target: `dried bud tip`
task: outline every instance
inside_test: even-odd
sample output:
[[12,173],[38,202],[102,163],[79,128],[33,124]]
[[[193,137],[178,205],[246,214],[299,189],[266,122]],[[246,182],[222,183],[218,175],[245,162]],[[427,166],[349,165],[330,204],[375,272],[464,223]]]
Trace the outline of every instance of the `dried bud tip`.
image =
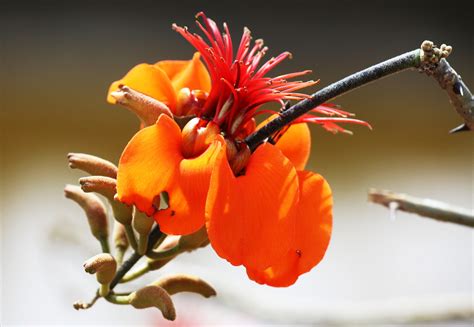
[[216,295],[216,292],[213,287],[203,280],[196,276],[184,274],[177,274],[175,275],[169,276],[161,279],[153,283],[153,285],[158,286],[164,289],[171,295],[182,292],[190,292],[194,293],[199,294],[207,298]]
[[86,192],[96,192],[106,197],[110,201],[114,201],[114,197],[116,193],[116,179],[110,177],[102,176],[89,176],[87,177],[83,177],[79,179],[79,182],[83,191]]
[[84,262],[83,266],[86,272],[93,274],[113,268],[115,269],[116,265],[115,260],[112,255],[111,255],[107,253],[101,253],[91,258]]
[[155,99],[133,89],[125,85],[119,85],[118,89],[109,94],[116,100],[117,104],[121,105],[135,113],[145,126],[153,125],[161,114],[165,114],[173,118],[173,114],[167,105]]
[[151,285],[143,288],[131,294],[130,295],[130,303],[134,308],[141,309],[153,307],[157,308],[161,311],[164,318],[172,321],[176,319],[176,313],[174,305],[170,296],[164,289],[158,286]]
[[117,167],[112,163],[106,160],[92,155],[80,153],[69,153],[68,155],[69,167],[75,169],[79,169],[84,171],[92,175],[107,176],[107,177],[116,178],[117,176]]

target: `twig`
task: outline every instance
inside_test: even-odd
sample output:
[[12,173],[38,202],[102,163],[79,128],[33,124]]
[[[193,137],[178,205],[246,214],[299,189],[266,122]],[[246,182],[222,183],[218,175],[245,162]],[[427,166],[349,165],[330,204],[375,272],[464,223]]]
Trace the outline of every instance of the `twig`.
[[[110,285],[110,290],[112,290],[120,281],[125,275],[140,259],[144,255],[141,255],[136,252],[134,252],[120,267]],[[155,225],[151,232],[149,236],[149,240],[147,250],[148,251],[152,250],[157,242],[163,234],[160,229],[158,225]]]
[[[444,49],[433,48],[431,52],[418,49],[408,52],[365,69],[335,82],[313,94],[310,98],[301,101],[292,106],[288,109],[281,112],[280,115],[269,122],[264,126],[247,137],[245,141],[252,151],[260,144],[270,137],[281,128],[312,109],[328,101],[364,85],[382,78],[405,70],[419,68],[428,73],[429,72],[439,81],[443,81],[442,87],[453,83],[451,87],[443,87],[447,90],[453,104],[458,112],[463,118],[468,126],[472,126],[474,111],[473,106],[472,95],[459,76],[449,65],[446,60],[442,59],[448,55],[451,50],[445,51],[447,47]],[[428,42],[432,45],[432,42],[424,41],[422,47]],[[456,92],[464,94],[462,96]]]
[[472,211],[464,208],[453,206],[449,204],[435,200],[418,198],[405,194],[394,193],[394,192],[383,190],[370,189],[368,193],[368,201],[371,202],[383,205],[389,208],[391,207],[397,210],[413,213],[426,217],[445,222],[449,222],[466,226],[474,227],[474,216]]
[[460,75],[455,71],[445,59],[442,59],[439,64],[433,76],[438,82],[441,87],[446,90],[450,100],[457,112],[464,120],[464,124],[452,130],[451,133],[470,130],[470,131],[474,131],[474,98],[471,92],[462,80]]
[[449,46],[442,44],[439,49],[430,41],[424,41],[421,46],[421,50],[420,61],[421,59],[420,71],[425,72],[428,76],[432,76],[437,81],[441,88],[445,89],[449,97],[451,103],[454,107],[456,111],[463,119],[465,123],[450,131],[452,133],[462,131],[474,130],[474,99],[472,93],[462,80],[460,75],[456,72],[444,58],[448,56],[453,49]]

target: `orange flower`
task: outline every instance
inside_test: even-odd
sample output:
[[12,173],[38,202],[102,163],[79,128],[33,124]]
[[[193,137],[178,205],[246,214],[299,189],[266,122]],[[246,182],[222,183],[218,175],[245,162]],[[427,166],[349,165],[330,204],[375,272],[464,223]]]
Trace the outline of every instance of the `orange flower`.
[[[302,99],[308,96],[296,91],[316,83],[287,80],[304,75],[310,71],[286,74],[271,78],[266,76],[273,68],[291,55],[286,52],[260,65],[261,60],[267,50],[262,40],[256,40],[254,46],[250,46],[250,31],[245,29],[235,56],[230,34],[226,25],[222,34],[214,22],[200,12],[198,24],[208,41],[184,28],[173,25],[175,29],[198,50],[191,61],[162,61],[154,65],[141,64],[133,68],[125,77],[110,86],[108,101],[114,103],[114,98],[109,94],[124,84],[161,102],[169,107],[174,116],[195,115],[182,130],[170,116],[160,115],[156,123],[141,130],[131,139],[120,159],[117,180],[117,198],[155,218],[164,233],[182,235],[197,232],[205,223],[211,245],[219,255],[235,265],[244,265],[250,278],[257,282],[275,286],[287,286],[293,284],[299,276],[314,267],[323,257],[330,239],[332,218],[332,195],[327,182],[319,175],[304,170],[310,151],[310,132],[305,122],[315,122],[332,131],[345,130],[334,124],[339,121],[366,124],[346,117],[350,114],[330,105],[320,106],[274,135],[251,154],[243,139],[256,130],[255,117],[263,113],[275,113],[261,107],[268,102],[278,102],[284,109],[285,101]],[[159,195],[165,191],[169,197],[169,208],[159,208]],[[209,75],[200,60],[200,55],[209,70]],[[315,116],[316,113],[339,118]]]

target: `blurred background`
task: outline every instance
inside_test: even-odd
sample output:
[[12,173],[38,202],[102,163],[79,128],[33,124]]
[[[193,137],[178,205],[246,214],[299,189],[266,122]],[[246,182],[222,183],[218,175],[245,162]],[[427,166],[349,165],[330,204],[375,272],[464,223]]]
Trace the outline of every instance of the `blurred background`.
[[[243,26],[250,27],[255,38],[263,38],[270,48],[269,57],[285,50],[292,51],[294,59],[283,64],[274,74],[306,69],[313,69],[312,79],[322,79],[319,88],[360,69],[416,47],[425,39],[452,45],[454,49],[450,62],[467,84],[474,88],[472,35],[470,11],[456,3],[365,1],[294,1],[284,3],[261,1],[172,2],[171,1],[9,1],[0,11],[1,42],[1,203],[1,325],[52,324],[138,325],[157,326],[164,323],[158,310],[137,310],[100,301],[90,310],[77,312],[72,307],[73,301],[91,299],[96,287],[95,277],[84,274],[81,263],[99,251],[99,246],[89,233],[85,217],[77,206],[63,197],[65,183],[76,183],[82,173],[68,169],[66,157],[67,152],[86,152],[117,162],[124,146],[138,128],[138,122],[129,111],[105,103],[105,95],[110,82],[120,78],[137,63],[171,59],[189,59],[195,50],[170,27],[173,22],[195,29],[194,14],[202,10],[220,23],[228,22],[234,39],[239,39]],[[311,161],[308,168],[324,175],[333,188],[335,204],[333,236],[325,260],[290,288],[280,289],[258,285],[248,280],[242,267],[232,267],[208,248],[184,255],[146,279],[150,281],[163,274],[181,272],[196,274],[211,283],[219,292],[216,298],[205,300],[189,294],[176,296],[178,321],[171,325],[348,324],[406,324],[415,323],[470,326],[473,320],[459,314],[473,311],[473,234],[471,229],[402,213],[392,222],[385,208],[367,203],[367,188],[378,187],[444,201],[472,209],[473,193],[473,133],[449,135],[448,131],[461,123],[444,93],[432,79],[415,72],[406,72],[377,82],[333,101],[372,124],[374,131],[354,126],[354,136],[332,135],[314,125]]]

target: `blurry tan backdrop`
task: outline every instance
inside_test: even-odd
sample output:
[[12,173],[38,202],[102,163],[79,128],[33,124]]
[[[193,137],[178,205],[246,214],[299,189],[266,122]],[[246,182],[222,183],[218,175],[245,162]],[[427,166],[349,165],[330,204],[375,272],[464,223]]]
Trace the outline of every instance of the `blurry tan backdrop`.
[[[455,48],[450,61],[470,86],[474,88],[472,39],[469,12],[452,2],[439,7],[435,1],[425,8],[412,2],[291,1],[283,3],[263,1],[239,1],[198,4],[192,2],[128,1],[39,1],[31,3],[16,1],[4,6],[0,12],[1,42],[1,269],[1,322],[5,324],[139,323],[148,324],[161,322],[159,313],[152,310],[142,311],[100,303],[87,312],[75,312],[70,304],[77,299],[87,299],[93,294],[95,281],[82,271],[82,262],[98,251],[79,209],[64,199],[62,189],[65,183],[75,183],[82,174],[68,169],[66,159],[67,152],[86,152],[117,161],[124,146],[137,129],[137,120],[126,110],[106,104],[105,93],[110,82],[120,77],[135,64],[166,59],[189,59],[193,52],[191,46],[169,27],[174,22],[194,28],[194,14],[202,9],[219,22],[227,21],[236,40],[244,26],[249,26],[256,38],[263,37],[270,48],[269,57],[288,49],[295,56],[276,72],[312,69],[323,86],[354,71],[416,47],[425,39],[451,44]],[[473,135],[468,133],[449,136],[447,131],[461,123],[439,86],[424,75],[408,72],[372,84],[334,101],[374,126],[373,132],[355,126],[355,136],[332,135],[315,126],[313,130],[313,150],[309,168],[323,174],[333,187],[335,200],[334,233],[325,260],[290,289],[275,289],[259,286],[247,280],[242,269],[230,266],[208,249],[185,255],[164,271],[197,273],[215,285],[219,293],[218,298],[206,301],[190,296],[177,296],[178,315],[183,323],[235,323],[314,322],[335,319],[373,319],[379,323],[412,309],[472,308],[473,234],[469,229],[402,214],[392,223],[386,210],[366,203],[366,192],[369,187],[385,188],[443,200],[472,209]]]

